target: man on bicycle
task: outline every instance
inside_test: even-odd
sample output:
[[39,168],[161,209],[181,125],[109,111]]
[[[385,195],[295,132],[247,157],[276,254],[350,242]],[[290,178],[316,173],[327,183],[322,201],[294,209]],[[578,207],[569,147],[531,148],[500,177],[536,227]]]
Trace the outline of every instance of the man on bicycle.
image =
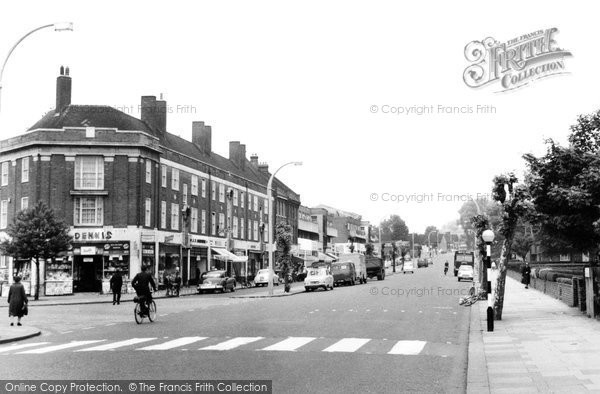
[[140,298],[140,303],[141,309],[143,314],[148,314],[148,306],[152,300],[152,294],[150,290],[150,285],[155,292],[156,290],[156,285],[154,280],[151,274],[147,272],[147,266],[142,264],[142,272],[138,273],[133,279],[131,283],[132,286],[136,291],[137,296]]
[[447,272],[449,268],[449,264],[447,260],[444,265],[444,274],[447,275]]

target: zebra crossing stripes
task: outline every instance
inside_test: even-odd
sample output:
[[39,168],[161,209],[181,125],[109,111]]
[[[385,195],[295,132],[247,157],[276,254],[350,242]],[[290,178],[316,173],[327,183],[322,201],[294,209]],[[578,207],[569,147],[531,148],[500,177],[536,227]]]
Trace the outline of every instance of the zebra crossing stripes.
[[199,349],[200,350],[216,350],[221,351],[234,349],[234,348],[254,342],[263,339],[263,337],[237,337],[218,344],[209,346]]
[[209,337],[183,337],[165,342],[165,343],[153,345],[137,349],[135,350],[144,350],[148,351],[153,350],[167,350],[172,349],[183,346],[203,340]]
[[39,342],[35,343],[31,343],[25,344],[4,346],[5,347],[0,347],[0,353],[3,353],[21,349],[31,347],[49,344],[49,342]]
[[370,339],[362,338],[345,338],[340,340],[322,351],[327,352],[354,352],[356,351],[370,341]]
[[413,341],[403,340],[405,341],[398,341],[394,346],[387,354],[411,355],[418,355],[423,349],[426,343],[427,342],[415,340]]
[[267,347],[259,350],[266,351],[295,351],[299,348],[315,340],[315,337],[289,337],[289,338]]
[[34,349],[21,352],[16,353],[18,354],[43,354],[55,351],[81,346],[104,341],[105,340],[87,340],[85,341],[75,341],[64,344],[44,347],[38,349]]
[[92,351],[99,351],[112,350],[117,348],[122,347],[133,345],[157,339],[155,338],[134,338],[132,339],[126,340],[93,347],[84,349],[77,350],[77,352]]

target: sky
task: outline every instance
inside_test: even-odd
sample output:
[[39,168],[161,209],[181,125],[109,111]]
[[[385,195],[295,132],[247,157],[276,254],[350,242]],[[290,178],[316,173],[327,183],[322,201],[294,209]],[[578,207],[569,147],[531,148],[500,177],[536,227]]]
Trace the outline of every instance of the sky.
[[[55,32],[49,28],[35,33],[22,42],[8,60],[2,80],[0,119],[0,140],[21,134],[55,105],[56,78],[61,65],[69,66],[73,80],[72,104],[112,105],[138,118],[141,95],[163,95],[170,110],[167,120],[168,131],[191,141],[191,121],[202,120],[213,127],[213,151],[227,157],[229,141],[246,143],[248,155],[255,153],[273,169],[290,161],[303,161],[302,167],[288,166],[277,175],[301,196],[303,206],[325,204],[360,214],[374,224],[394,213],[402,216],[411,232],[423,232],[427,225],[440,226],[458,218],[458,209],[468,198],[489,197],[493,176],[511,170],[523,174],[523,153],[543,154],[547,137],[563,143],[578,115],[600,109],[597,37],[593,29],[600,6],[591,2],[563,3],[551,1],[456,2],[338,1],[314,1],[290,2],[262,1],[126,2],[29,1],[4,3],[0,19],[0,56],[4,56],[21,36],[40,25],[66,21],[74,22],[74,32]],[[474,90],[463,82],[463,72],[470,64],[465,57],[466,44],[492,37],[500,42],[556,27],[555,44],[573,55],[564,59],[564,74],[534,81],[522,88],[502,93],[498,82]]]

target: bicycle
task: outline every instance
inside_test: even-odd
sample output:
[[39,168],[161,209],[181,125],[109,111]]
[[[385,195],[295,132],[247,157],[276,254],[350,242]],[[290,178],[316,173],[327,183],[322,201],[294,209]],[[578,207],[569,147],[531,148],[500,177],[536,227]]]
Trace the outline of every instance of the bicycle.
[[487,298],[487,293],[484,289],[480,289],[476,291],[474,286],[470,288],[469,295],[470,296],[461,297],[459,300],[459,305],[470,306],[480,300],[486,300]]
[[[156,317],[156,304],[154,300],[147,302],[146,297],[142,296],[135,296],[134,301],[136,304],[134,308],[134,314],[135,320],[137,324],[141,324],[144,318],[147,318],[151,322],[155,321]],[[145,306],[146,311],[142,311],[142,302]]]

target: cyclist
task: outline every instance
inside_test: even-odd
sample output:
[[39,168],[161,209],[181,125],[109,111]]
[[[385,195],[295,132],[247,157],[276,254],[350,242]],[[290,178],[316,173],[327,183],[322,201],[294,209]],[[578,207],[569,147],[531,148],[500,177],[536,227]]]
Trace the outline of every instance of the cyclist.
[[449,268],[449,264],[447,260],[444,265],[444,275],[448,275],[447,274]]
[[152,300],[152,294],[150,290],[150,285],[154,292],[156,289],[156,285],[154,280],[151,274],[147,272],[147,266],[142,264],[142,272],[138,273],[133,279],[131,283],[133,287],[136,291],[137,296],[140,298],[141,312],[146,315],[148,314],[148,306]]

